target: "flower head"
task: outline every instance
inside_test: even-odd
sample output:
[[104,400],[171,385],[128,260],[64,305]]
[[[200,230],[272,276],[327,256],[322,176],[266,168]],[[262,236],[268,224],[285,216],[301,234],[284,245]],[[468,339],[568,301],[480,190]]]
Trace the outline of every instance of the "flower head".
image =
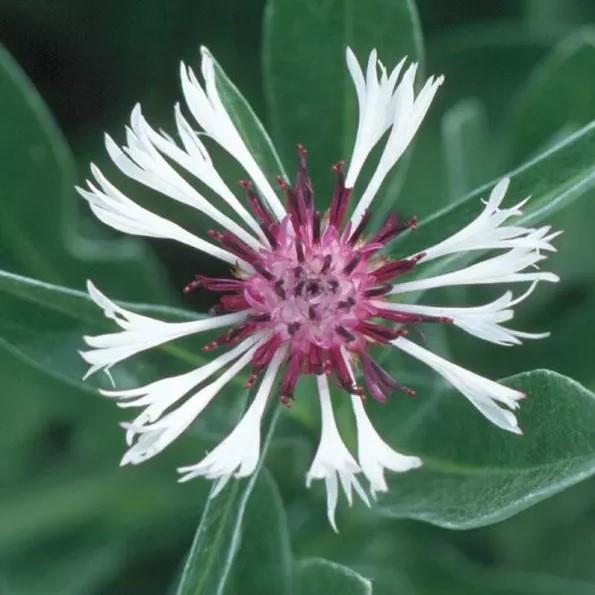
[[[419,457],[397,453],[378,435],[366,413],[365,396],[384,404],[393,393],[415,394],[376,361],[371,347],[397,348],[429,366],[461,392],[486,418],[507,431],[521,433],[513,411],[524,395],[449,362],[406,338],[409,327],[423,323],[451,325],[482,339],[506,346],[545,336],[517,331],[503,325],[513,317],[513,307],[530,295],[538,281],[557,281],[557,276],[537,269],[557,234],[548,227],[528,228],[513,224],[525,201],[509,208],[501,208],[509,184],[507,178],[496,184],[478,217],[450,237],[415,254],[391,257],[385,249],[400,234],[415,227],[415,220],[401,221],[392,213],[378,229],[369,230],[370,206],[384,179],[414,137],[443,79],[430,77],[417,95],[414,90],[417,65],[400,62],[389,74],[371,51],[365,76],[351,50],[346,53],[359,104],[359,120],[352,157],[346,170],[341,162],[334,166],[336,182],[329,210],[319,211],[308,169],[308,153],[298,145],[298,169],[293,183],[278,177],[279,195],[253,158],[218,92],[214,62],[207,49],[202,51],[202,85],[192,71],[182,64],[181,77],[185,100],[195,122],[191,123],[176,105],[175,118],[180,144],[164,133],[156,132],[147,122],[138,106],[133,110],[124,148],[106,136],[106,149],[117,167],[130,178],[202,213],[216,224],[205,240],[186,229],[138,205],[120,191],[94,165],[87,189],[78,189],[101,221],[123,232],[178,241],[233,266],[231,273],[218,279],[198,273],[184,291],[207,290],[221,294],[213,315],[190,322],[166,322],[137,314],[113,303],[89,282],[89,295],[122,331],[85,338],[89,349],[81,355],[91,365],[87,376],[165,342],[219,328],[227,329],[217,338],[203,345],[204,351],[222,351],[207,364],[181,375],[159,379],[136,389],[102,391],[122,407],[140,408],[140,414],[125,426],[128,447],[121,464],[137,464],[159,453],[181,434],[237,374],[245,373],[248,386],[256,385],[254,398],[234,430],[198,463],[180,468],[182,482],[201,475],[216,481],[216,495],[231,478],[252,474],[260,455],[260,425],[269,398],[275,393],[285,405],[292,402],[301,375],[315,375],[321,408],[322,436],[306,480],[323,479],[327,489],[328,516],[333,528],[340,484],[351,504],[352,490],[369,503],[358,474],[367,478],[372,496],[387,489],[384,470],[403,472],[423,464]],[[440,286],[529,282],[530,289],[515,299],[510,291],[486,305],[463,307],[409,304],[394,300],[406,293]],[[358,436],[357,459],[351,454],[341,438],[333,412],[329,381],[341,388],[352,405]],[[217,172],[203,141],[207,136],[237,160],[249,178],[241,182],[245,201],[240,200]],[[478,262],[435,276],[423,276],[425,264],[433,260],[460,253],[475,253]],[[379,161],[367,185],[356,194],[355,186],[372,149],[384,139]],[[233,217],[205,198],[183,171],[231,207]]]

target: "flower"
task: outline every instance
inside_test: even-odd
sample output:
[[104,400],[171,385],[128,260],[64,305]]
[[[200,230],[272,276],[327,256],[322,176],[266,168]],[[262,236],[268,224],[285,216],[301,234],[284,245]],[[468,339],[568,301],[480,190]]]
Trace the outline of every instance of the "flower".
[[[128,177],[185,205],[194,207],[217,225],[206,240],[135,203],[112,184],[95,165],[87,189],[77,189],[100,220],[125,233],[180,241],[233,267],[231,275],[215,279],[198,273],[185,289],[186,293],[200,288],[222,294],[213,315],[188,322],[167,322],[129,311],[108,299],[89,281],[89,296],[122,330],[85,339],[89,349],[80,354],[90,365],[87,376],[166,342],[223,327],[226,332],[202,347],[207,352],[222,348],[222,353],[197,369],[132,389],[101,391],[123,408],[138,408],[141,412],[125,426],[128,447],[121,464],[138,464],[159,453],[177,438],[233,378],[249,367],[247,384],[257,389],[245,413],[231,433],[198,463],[180,468],[182,482],[201,475],[216,482],[212,497],[232,478],[253,474],[260,456],[261,420],[273,393],[289,406],[301,375],[315,375],[319,395],[322,429],[319,445],[307,476],[307,486],[316,478],[326,483],[328,517],[333,529],[340,486],[351,504],[353,490],[369,505],[360,477],[367,479],[372,497],[387,490],[385,471],[403,472],[421,466],[419,457],[398,453],[379,436],[366,413],[365,396],[385,404],[392,392],[412,393],[377,362],[369,349],[375,345],[398,349],[427,365],[460,391],[487,419],[506,431],[521,433],[514,411],[524,395],[439,357],[407,338],[408,327],[423,323],[452,325],[480,339],[506,346],[547,335],[519,332],[503,325],[513,318],[513,308],[529,296],[539,281],[557,282],[557,276],[539,269],[557,234],[548,227],[528,228],[513,223],[526,201],[509,208],[501,207],[510,182],[505,178],[496,184],[478,216],[452,236],[417,253],[396,258],[387,256],[385,249],[396,236],[415,227],[415,220],[402,222],[392,213],[378,229],[367,234],[371,204],[386,176],[410,144],[444,78],[429,77],[418,94],[413,90],[418,66],[401,61],[389,74],[371,51],[365,74],[348,48],[347,63],[359,104],[359,119],[352,157],[345,172],[342,162],[335,165],[336,183],[328,212],[317,211],[305,147],[298,146],[298,168],[293,184],[279,176],[280,198],[250,152],[219,93],[214,59],[202,48],[202,85],[189,67],[180,66],[184,98],[194,121],[190,122],[176,104],[175,117],[179,141],[150,127],[138,105],[133,109],[124,147],[106,135],[106,148],[115,165]],[[509,290],[491,303],[470,307],[447,307],[396,302],[403,294],[441,286],[529,283],[529,289],[516,298]],[[239,200],[216,170],[202,139],[210,139],[236,159],[250,180],[241,182],[246,203]],[[357,458],[345,446],[334,417],[329,380],[349,394],[357,429]],[[465,252],[478,261],[435,276],[424,274],[426,263]],[[350,206],[365,162],[378,143],[383,143],[376,167],[349,216]],[[231,208],[232,217],[201,193],[206,189]]]

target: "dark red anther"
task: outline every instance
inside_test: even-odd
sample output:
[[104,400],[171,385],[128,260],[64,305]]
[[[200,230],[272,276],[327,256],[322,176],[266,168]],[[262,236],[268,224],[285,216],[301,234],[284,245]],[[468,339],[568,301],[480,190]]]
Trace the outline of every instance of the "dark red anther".
[[362,353],[361,358],[365,381],[368,389],[374,398],[380,402],[384,403],[390,393],[397,390],[411,396],[415,396],[415,391],[398,382],[379,365],[366,353]]
[[307,358],[305,362],[305,372],[311,374],[315,374],[319,375],[325,372],[324,370],[322,349],[316,344],[311,344],[309,352]]
[[339,309],[343,309],[348,310],[356,303],[354,298],[350,295],[346,300],[342,300],[337,302],[337,306]]
[[251,182],[246,180],[240,181],[240,185],[246,192],[246,196],[252,211],[256,216],[257,219],[263,230],[268,230],[275,222],[275,220],[268,209],[254,190]]
[[334,330],[341,336],[345,339],[350,342],[355,340],[356,337],[341,325],[337,325]]
[[252,387],[258,378],[259,374],[255,372],[252,372],[249,376],[246,382],[245,387],[246,388],[252,388]]
[[275,234],[272,230],[275,226],[275,225],[271,227],[273,228],[269,228],[262,226],[261,227],[261,228],[271,247],[275,249],[276,248],[278,248],[279,244],[277,238]]
[[321,234],[321,216],[319,211],[315,211],[313,215],[312,228],[312,240],[314,244],[318,244],[320,240]]
[[195,280],[190,281],[183,289],[183,293],[188,294],[194,291],[200,287],[201,287],[202,283],[202,276],[198,275],[196,275],[194,279]]
[[236,279],[226,278],[212,278],[202,275],[196,275],[194,280],[186,286],[185,291],[190,286],[192,286],[191,290],[193,290],[202,287],[211,291],[223,292],[228,291],[235,291],[233,292],[241,291],[243,286],[242,282]]
[[357,330],[371,339],[380,343],[385,344],[403,335],[403,329],[391,329],[375,323],[364,321],[358,323]]
[[347,207],[346,202],[346,198],[347,190],[344,184],[345,178],[343,170],[344,162],[341,161],[333,166],[333,170],[337,173],[337,177],[329,211],[329,224],[338,228],[341,226],[344,213]]
[[254,321],[255,322],[269,322],[272,318],[270,313],[261,313],[259,314],[252,314],[249,316],[250,320]]
[[286,293],[283,287],[284,282],[281,278],[274,283],[273,288],[276,294],[283,299],[286,299]]
[[424,315],[385,309],[381,309],[377,311],[376,316],[398,323],[403,324],[432,323],[436,323],[449,324],[453,323],[453,319],[448,317]]
[[323,265],[320,272],[322,274],[326,274],[329,270],[331,266],[332,262],[332,255],[328,254],[324,257]]
[[344,267],[343,272],[348,275],[351,274],[358,265],[360,262],[362,258],[362,253],[358,252],[353,257],[348,264]]
[[379,283],[384,283],[391,280],[400,275],[410,272],[416,265],[419,259],[416,257],[414,258],[389,261],[370,272]]
[[316,304],[313,304],[309,306],[308,311],[308,316],[310,320],[316,320],[318,317]]
[[295,241],[295,243],[296,255],[298,259],[298,262],[303,263],[305,258],[302,241],[298,238]]
[[249,246],[232,233],[228,231],[209,230],[208,234],[212,238],[220,242],[225,247],[235,255],[251,264],[259,258],[258,254]]
[[400,230],[397,217],[395,213],[391,213],[384,222],[380,229],[369,241],[371,243],[379,243],[385,245],[397,236]]
[[365,291],[364,293],[365,297],[377,297],[385,294],[392,289],[392,285],[388,284],[385,284],[380,286],[374,287]]
[[269,272],[260,261],[255,261],[252,265],[255,270],[263,277],[269,281],[273,281],[275,279],[274,275]]
[[297,333],[301,327],[301,323],[296,321],[288,324],[287,327],[288,334],[291,336],[295,335],[295,333]]
[[229,312],[244,310],[249,308],[250,306],[242,294],[238,295],[225,295],[220,298],[220,302],[224,309]]
[[282,341],[282,339],[279,335],[275,334],[257,349],[252,356],[251,363],[254,370],[258,372],[264,369],[271,361]]
[[295,285],[294,290],[294,296],[296,296],[296,297],[302,294],[303,289],[305,285],[305,280],[302,280]]
[[[352,380],[350,371],[340,348],[334,347],[329,350],[330,362],[331,368],[335,378],[340,386],[350,393],[355,393],[356,388]],[[325,363],[325,370],[326,368],[326,361]]]
[[291,356],[281,384],[281,400],[284,404],[288,404],[289,400],[293,400],[296,386],[301,372],[302,366],[303,354],[299,352],[294,352]]
[[350,236],[348,241],[349,245],[354,246],[357,241],[360,237],[368,223],[370,219],[370,211],[366,210],[357,227]]
[[335,279],[333,278],[331,278],[327,280],[328,285],[332,293],[335,293],[339,286],[339,282]]

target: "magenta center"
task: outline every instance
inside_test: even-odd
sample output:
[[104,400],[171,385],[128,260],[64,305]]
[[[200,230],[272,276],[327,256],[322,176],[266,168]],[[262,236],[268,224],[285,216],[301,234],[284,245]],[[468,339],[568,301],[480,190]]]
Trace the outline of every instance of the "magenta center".
[[216,279],[199,276],[185,288],[190,291],[200,286],[223,293],[217,312],[247,311],[247,320],[204,348],[210,350],[225,344],[233,344],[255,333],[262,332],[263,342],[253,354],[251,382],[264,370],[280,347],[286,346],[286,368],[281,385],[281,398],[285,402],[292,398],[300,374],[327,374],[350,393],[362,394],[363,390],[356,385],[351,371],[354,365],[360,364],[368,393],[383,402],[392,391],[414,392],[395,381],[368,353],[371,346],[393,340],[406,332],[406,325],[422,322],[448,322],[444,319],[409,314],[381,307],[394,278],[410,271],[423,255],[408,259],[390,259],[380,253],[401,231],[415,226],[415,220],[400,226],[394,213],[368,240],[362,236],[369,219],[367,212],[354,230],[350,221],[345,221],[352,190],[345,187],[341,164],[336,166],[337,180],[330,208],[323,215],[315,209],[313,187],[307,172],[305,149],[299,147],[300,162],[294,187],[278,179],[286,197],[288,215],[280,221],[276,220],[248,182],[243,182],[249,204],[267,240],[268,247],[253,249],[229,231],[211,231],[210,235],[247,265],[232,278]]

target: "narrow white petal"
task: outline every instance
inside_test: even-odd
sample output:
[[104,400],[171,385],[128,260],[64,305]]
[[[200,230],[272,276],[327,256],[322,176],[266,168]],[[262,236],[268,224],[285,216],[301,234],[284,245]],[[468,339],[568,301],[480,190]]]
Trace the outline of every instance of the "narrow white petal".
[[144,407],[140,418],[144,422],[154,422],[170,407],[180,400],[199,384],[239,357],[263,337],[259,333],[246,339],[236,346],[204,365],[187,373],[161,379],[144,386],[132,389],[118,390],[100,390],[101,394],[107,397],[117,399],[119,406],[124,408],[135,407]]
[[363,473],[370,483],[370,490],[373,496],[378,492],[386,492],[388,488],[384,476],[384,470],[389,469],[395,472],[404,472],[422,466],[422,461],[419,457],[404,455],[396,451],[383,441],[374,428],[366,413],[362,400],[359,396],[351,395],[352,404],[356,420],[358,439],[358,461]]
[[127,436],[129,443],[133,443],[122,459],[121,464],[138,464],[156,455],[170,444],[193,422],[225,385],[229,383],[249,362],[254,352],[259,346],[258,342],[251,347],[213,382],[209,384],[191,396],[181,405],[154,422],[150,422],[141,414],[132,423],[122,424],[128,431]]
[[526,396],[519,391],[510,388],[478,375],[438,356],[403,337],[391,341],[393,345],[424,363],[433,369],[458,390],[488,419],[497,426],[505,430],[518,434],[522,434],[515,415],[498,404],[500,403],[511,409],[516,409],[519,405],[518,401]]
[[201,68],[205,85],[204,89],[191,69],[181,64],[181,79],[184,96],[188,107],[195,119],[205,132],[239,162],[251,178],[276,216],[280,219],[286,214],[285,210],[279,199],[249,150],[233,122],[222,101],[217,88],[214,61],[209,51],[205,47],[201,48],[202,56]]
[[[209,479],[217,480],[233,476],[238,477],[245,477],[252,474],[258,462],[260,455],[261,429],[261,420],[277,373],[286,353],[286,349],[282,348],[277,351],[267,369],[252,403],[232,432],[197,464],[178,468],[179,472],[184,474],[179,480],[183,482],[201,475]],[[210,495],[214,497],[221,490],[216,490]]]
[[91,165],[92,172],[100,187],[96,187],[91,181],[87,181],[89,190],[77,187],[77,191],[88,203],[94,214],[105,224],[117,230],[125,233],[147,237],[153,237],[178,241],[233,265],[240,264],[246,271],[252,271],[251,267],[230,252],[195,236],[178,225],[139,206],[121,192],[107,180],[96,166]]
[[[461,269],[433,277],[395,284],[389,293],[396,294],[439,287],[501,283],[509,283],[539,281],[558,282],[560,277],[550,272],[543,272],[537,269],[536,265],[546,257],[531,248],[514,248],[506,252]],[[530,272],[522,272],[529,268]]]
[[522,207],[528,199],[510,208],[502,209],[500,207],[509,185],[509,178],[503,178],[495,185],[483,210],[472,222],[445,240],[423,251],[424,255],[422,262],[427,262],[439,257],[454,253],[478,250],[520,248],[549,251],[556,251],[551,242],[559,233],[550,233],[550,228],[546,226],[539,228],[527,228],[520,226],[502,225],[511,218],[522,215]]
[[[143,116],[140,105],[136,104],[131,115],[131,127],[127,132],[127,145],[122,149],[106,134],[106,146],[108,153],[118,168],[126,175],[142,184],[179,202],[197,209],[212,219],[221,226],[235,234],[253,248],[257,248],[262,245],[256,238],[211,204],[172,167],[162,155],[157,146],[187,164],[180,154],[188,156],[152,129]],[[211,176],[202,176],[208,181],[217,181],[211,163]]]
[[115,364],[142,351],[155,347],[163,343],[196,333],[236,324],[246,320],[247,312],[238,312],[189,322],[177,323],[171,323],[133,313],[119,306],[110,300],[103,294],[89,281],[87,285],[90,296],[93,300],[104,312],[105,316],[115,321],[123,330],[118,332],[85,337],[85,342],[94,349],[80,353],[83,359],[92,366],[84,377],[86,378],[100,369],[108,369]]
[[309,488],[313,479],[324,479],[327,490],[327,514],[331,525],[336,532],[335,512],[338,496],[338,479],[340,480],[347,499],[351,503],[352,487],[369,507],[369,501],[356,476],[361,470],[340,436],[333,413],[327,377],[323,375],[318,375],[317,382],[320,397],[321,417],[321,439],[314,459],[306,477],[306,484]]
[[538,282],[533,282],[528,291],[513,300],[513,292],[507,291],[499,298],[489,303],[480,306],[468,307],[448,307],[430,306],[415,304],[397,303],[377,301],[373,303],[376,307],[404,313],[450,318],[453,324],[470,334],[484,340],[504,346],[520,344],[522,338],[531,338],[535,339],[548,337],[550,333],[527,333],[507,328],[501,324],[512,319],[514,315],[513,307],[528,297]]
[[[347,187],[353,187],[369,154],[386,130],[392,124],[394,112],[394,89],[405,60],[404,58],[395,68],[390,77],[386,77],[386,71],[377,58],[375,49],[370,52],[365,78],[360,66],[351,49],[347,47],[346,56],[347,66],[356,90],[359,111],[358,124],[354,146],[345,182]],[[379,68],[381,72],[380,80],[378,76]]]
[[443,81],[443,77],[429,77],[419,94],[415,97],[414,86],[417,64],[412,64],[406,71],[389,102],[392,109],[392,118],[389,135],[380,158],[378,165],[351,218],[354,227],[358,225],[382,184],[386,176],[408,147],[422,122],[439,87]]

